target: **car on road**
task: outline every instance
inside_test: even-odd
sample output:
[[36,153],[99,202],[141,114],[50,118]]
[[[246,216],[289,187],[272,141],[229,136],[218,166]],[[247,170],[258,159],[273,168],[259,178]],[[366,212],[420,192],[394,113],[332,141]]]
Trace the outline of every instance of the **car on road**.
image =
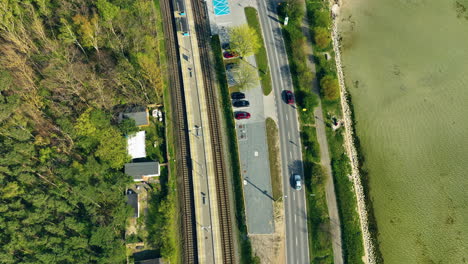
[[297,190],[301,190],[302,188],[302,180],[300,175],[296,174],[294,175],[293,176],[295,184],[295,189]]
[[235,119],[239,120],[244,119],[249,119],[251,115],[249,115],[251,114],[247,112],[243,112],[239,111],[240,112],[235,112],[234,115],[235,115]]
[[284,99],[287,104],[294,104],[295,102],[294,96],[292,92],[293,91],[285,90],[283,93]]
[[241,107],[248,107],[250,105],[249,101],[245,100],[238,100],[233,102],[233,106],[238,108]]
[[226,59],[228,59],[238,57],[238,54],[235,52],[231,51],[227,51],[223,53],[223,57]]
[[231,94],[231,99],[236,100],[240,99],[244,99],[245,98],[245,94],[241,92],[234,92],[232,93]]

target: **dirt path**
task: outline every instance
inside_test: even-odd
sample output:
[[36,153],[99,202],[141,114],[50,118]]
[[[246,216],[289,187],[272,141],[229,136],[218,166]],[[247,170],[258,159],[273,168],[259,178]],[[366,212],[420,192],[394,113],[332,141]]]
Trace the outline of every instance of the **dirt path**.
[[275,233],[266,235],[249,235],[255,255],[257,255],[260,259],[262,264],[281,264],[285,263],[285,238],[284,213],[283,202],[274,202],[274,219]]

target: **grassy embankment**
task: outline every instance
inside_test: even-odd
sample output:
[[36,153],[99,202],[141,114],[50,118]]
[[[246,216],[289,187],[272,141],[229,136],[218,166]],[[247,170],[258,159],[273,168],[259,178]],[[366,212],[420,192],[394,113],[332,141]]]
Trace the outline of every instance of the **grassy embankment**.
[[[300,17],[290,17],[289,24],[282,29],[288,55],[300,119],[301,129],[301,137],[303,149],[304,175],[306,187],[306,191],[309,238],[309,248],[311,259],[311,263],[333,263],[333,254],[331,240],[329,232],[329,219],[326,199],[324,175],[323,170],[320,164],[320,151],[316,135],[316,130],[314,126],[314,118],[312,112],[317,105],[318,99],[316,95],[311,92],[311,84],[314,77],[308,68],[306,62],[305,46],[306,42],[302,32],[300,22],[304,12],[296,14]],[[279,11],[280,15],[285,13],[281,6]]]
[[280,169],[281,165],[280,162],[279,141],[278,132],[278,128],[274,120],[270,118],[266,118],[266,130],[268,149],[269,156],[270,172],[272,188],[272,195],[274,200],[277,201],[282,197],[282,183]]
[[262,31],[259,21],[258,15],[256,9],[252,7],[245,7],[245,13],[247,20],[249,26],[255,29],[260,38],[261,42],[261,46],[259,50],[255,55],[257,65],[261,83],[264,95],[267,95],[271,93],[272,89],[271,79],[270,72],[268,65],[268,59],[265,47],[264,42]]
[[236,222],[238,230],[238,237],[240,252],[240,263],[260,263],[259,258],[253,255],[251,243],[247,235],[247,230],[244,203],[243,191],[238,150],[236,138],[235,124],[231,107],[231,102],[226,78],[225,65],[222,56],[222,52],[220,44],[219,35],[214,35],[211,40],[211,46],[213,51],[215,62],[216,77],[218,81],[219,90],[221,98],[222,113],[224,117],[225,122],[224,126],[226,130],[228,141],[228,146],[230,154],[230,159],[232,174],[233,175],[235,214]]
[[[343,128],[333,131],[330,125],[327,125],[326,129],[331,159],[331,163],[334,179],[342,231],[342,243],[344,258],[346,263],[362,263],[362,257],[364,253],[362,235],[360,227],[359,217],[356,210],[357,204],[352,182],[348,176],[351,172],[350,162],[345,150],[344,145]],[[331,41],[328,45],[318,45],[316,35],[320,28],[325,29],[329,37],[331,36],[331,27],[330,12],[328,3],[320,0],[306,0],[307,13],[311,26],[311,32],[316,42],[314,46],[314,51],[317,70],[317,77],[319,80],[325,76],[332,76],[337,79],[335,58]],[[326,124],[332,124],[332,118],[342,119],[342,112],[340,98],[333,100],[327,100],[322,97],[322,104],[325,115],[324,117]],[[325,57],[325,53],[331,54],[331,58],[328,61]]]
[[[170,157],[175,157],[174,138],[174,134],[171,117],[172,116],[169,89],[169,83],[167,70],[165,66],[161,69],[165,74],[163,80],[164,122],[165,129],[160,127],[162,123],[154,130],[158,137],[157,141],[159,143],[157,147],[151,146],[154,150],[147,153],[154,155],[154,158],[160,162],[167,161],[167,167],[161,167],[160,188],[154,191],[149,198],[149,204],[147,220],[147,225],[148,239],[153,246],[158,246],[160,255],[166,259],[171,263],[181,263],[180,241],[179,240],[180,236],[179,217],[177,203],[176,179],[175,174],[176,168],[174,160]],[[154,1],[157,32],[161,32],[158,39],[159,49],[165,51],[165,43],[163,35],[163,26],[161,18],[161,11],[159,1]],[[160,65],[167,65],[166,64],[167,59],[165,56],[166,52],[159,52]]]

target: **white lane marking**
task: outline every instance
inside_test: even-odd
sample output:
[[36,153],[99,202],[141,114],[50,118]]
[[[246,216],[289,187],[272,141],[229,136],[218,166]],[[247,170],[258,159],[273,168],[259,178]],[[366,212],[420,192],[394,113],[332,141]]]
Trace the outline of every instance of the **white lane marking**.
[[290,137],[290,132],[288,130],[288,139],[292,139]]
[[295,202],[295,196],[297,195],[293,195],[293,199]]
[[297,220],[297,215],[294,215],[294,221],[296,224]]
[[286,120],[288,120],[288,115],[286,115]]
[[292,152],[288,152],[290,153],[290,158],[292,158]]
[[298,238],[296,236],[296,247],[298,244]]

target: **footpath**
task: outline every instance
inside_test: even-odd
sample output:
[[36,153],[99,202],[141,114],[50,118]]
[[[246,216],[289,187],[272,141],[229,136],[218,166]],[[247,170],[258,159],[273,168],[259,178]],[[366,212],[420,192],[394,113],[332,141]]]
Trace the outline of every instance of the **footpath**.
[[[341,227],[334,184],[332,173],[330,156],[329,152],[321,101],[319,100],[318,106],[314,110],[315,123],[317,138],[320,148],[320,162],[326,176],[326,199],[328,208],[328,212],[330,220],[330,232],[333,250],[333,258],[335,264],[343,264],[343,256],[341,242]],[[307,63],[308,67],[315,76],[316,73],[316,68],[313,59],[312,37],[310,33],[310,28],[307,16],[304,16],[302,23],[302,30],[307,39],[306,51]],[[317,78],[314,76],[312,83],[312,91],[320,98],[320,92]],[[305,9],[305,2],[304,0],[300,2],[303,4],[303,8]]]

